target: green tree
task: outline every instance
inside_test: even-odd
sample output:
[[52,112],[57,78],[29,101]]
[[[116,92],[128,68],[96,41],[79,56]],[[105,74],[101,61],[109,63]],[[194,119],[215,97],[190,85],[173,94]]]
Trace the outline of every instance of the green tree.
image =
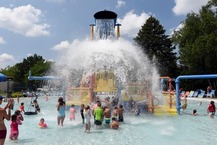
[[[34,63],[34,66],[30,68],[32,75],[37,76],[43,76],[48,75],[48,74],[51,69],[51,67],[53,63],[49,61],[37,61],[35,65]],[[41,81],[37,81],[31,80],[33,81],[28,81],[28,83],[29,89],[35,91],[38,87],[42,86],[39,84],[43,83]],[[29,75],[30,74],[25,74],[25,78],[27,78]]]
[[27,81],[27,77],[30,69],[31,70],[35,65],[36,64],[38,64],[36,63],[40,61],[44,62],[45,61],[42,56],[38,56],[37,54],[32,55],[34,56],[30,56],[28,57],[23,59],[23,62],[19,63],[18,63],[15,65],[17,69],[15,70],[14,79],[15,81],[20,82],[25,82]]
[[134,40],[138,46],[139,45],[142,48],[143,52],[147,55],[150,60],[155,61],[155,65],[157,65],[160,75],[165,76],[169,76],[173,77],[177,76],[177,66],[176,61],[177,59],[175,51],[174,53],[175,48],[172,44],[172,42],[168,35],[165,34],[165,30],[158,20],[152,16],[148,18],[146,22],[142,27]]
[[174,42],[178,45],[180,52],[180,63],[183,68],[185,68],[182,72],[182,73],[187,74],[210,74],[217,73],[217,38],[217,0],[211,0],[206,5],[201,8],[198,14],[194,13],[193,12],[188,14],[187,17],[183,23],[183,27],[175,32],[173,36],[173,38]]
[[[201,7],[199,13],[194,13],[192,12],[188,14],[186,18],[182,23],[182,27],[178,30],[177,29],[172,37],[173,41],[179,46],[180,59],[179,61],[182,68],[181,73],[184,74],[216,74],[217,72],[217,43],[217,0],[210,0],[206,5]],[[191,84],[188,89],[192,89],[199,88],[206,90],[207,85],[211,85],[216,90],[217,83],[215,79],[209,80],[196,80],[190,83],[186,81],[186,84]]]
[[[22,90],[24,86],[29,85],[28,79],[29,71],[30,70],[32,71],[32,75],[38,76],[42,76],[48,74],[50,69],[53,64],[52,62],[46,61],[43,58],[43,57],[36,54],[32,55],[34,56],[30,56],[26,58],[24,58],[22,62],[18,63],[11,67],[9,66],[4,69],[1,70],[1,74],[2,73],[6,75],[11,77],[15,83],[16,90],[22,85]],[[31,84],[36,86],[38,85],[36,82],[32,81]]]
[[[34,63],[34,66],[30,68],[32,75],[37,76],[43,76],[48,75],[49,71],[50,71],[53,64],[53,62],[49,61],[38,61],[38,63],[37,61],[35,65]],[[25,74],[27,75],[26,77],[30,74]]]

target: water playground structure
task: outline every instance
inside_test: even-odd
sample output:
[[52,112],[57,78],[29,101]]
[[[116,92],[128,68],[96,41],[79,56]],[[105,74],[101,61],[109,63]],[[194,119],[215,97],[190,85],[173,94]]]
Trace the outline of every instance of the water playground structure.
[[[60,80],[62,83],[63,97],[69,107],[72,104],[80,106],[82,104],[89,104],[93,102],[98,98],[101,100],[105,100],[105,98],[114,99],[118,100],[118,102],[123,104],[125,108],[132,109],[136,109],[136,107],[140,107],[140,109],[150,112],[156,115],[176,115],[177,113],[175,105],[176,104],[174,92],[173,94],[170,86],[168,92],[162,93],[159,87],[159,81],[166,78],[171,86],[171,79],[168,77],[159,77],[156,72],[152,64],[149,64],[145,56],[141,56],[133,45],[120,39],[120,26],[122,25],[117,23],[117,14],[111,11],[103,10],[105,11],[100,11],[94,14],[95,23],[90,25],[91,33],[89,42],[85,42],[81,43],[83,51],[84,59],[89,59],[84,63],[83,59],[79,58],[79,63],[76,63],[76,56],[81,55],[81,51],[77,54],[68,56],[75,59],[70,60],[69,66],[57,70],[64,70],[62,77],[44,76],[40,77],[36,76],[31,76],[30,72],[28,79],[31,80]],[[79,64],[83,64],[93,62],[89,66],[87,65],[81,67],[75,68]],[[104,48],[96,49],[99,45]],[[68,75],[63,74],[68,70]],[[84,43],[88,43],[88,45],[83,46]],[[130,104],[134,101],[134,105]]]
[[[66,98],[67,104],[74,104],[78,105],[83,104],[89,104],[95,100],[96,96],[102,98],[100,99],[104,99],[107,97],[111,98],[115,96],[119,98],[120,101],[121,97],[121,87],[116,77],[112,68],[107,68],[105,65],[104,68],[95,72],[85,74],[82,78],[78,87],[69,87],[67,90],[67,96]],[[93,42],[95,39],[107,39],[114,38],[115,34],[114,30],[116,26],[117,28],[117,39],[119,39],[120,35],[120,27],[121,25],[116,23],[117,15],[117,14],[111,11],[110,11],[104,10],[106,11],[100,11],[94,14],[95,20],[95,24],[90,24],[91,31],[91,35],[90,38]]]
[[[85,72],[80,80],[80,84],[77,85],[77,87],[71,86],[68,85],[67,89],[66,98],[67,105],[73,104],[77,105],[84,104],[89,104],[96,100],[96,98],[100,98],[102,100],[109,97],[110,99],[117,98],[119,102],[125,105],[126,108],[129,107],[129,100],[131,99],[137,103],[147,107],[147,111],[151,112],[157,115],[167,114],[173,115],[177,114],[175,106],[175,99],[174,94],[170,89],[168,94],[160,94],[164,101],[163,104],[160,99],[156,98],[153,94],[151,89],[152,85],[152,80],[149,78],[143,79],[143,81],[133,81],[123,82],[116,73],[114,67],[105,66],[100,69],[95,70],[90,72]],[[121,24],[118,24],[116,20],[117,18],[117,14],[111,11],[104,10],[106,11],[100,11],[94,14],[95,24],[90,24],[91,32],[90,37],[91,41],[112,39],[115,41],[119,41],[120,37],[120,28]],[[170,77],[161,77],[161,79],[168,79],[170,84]]]

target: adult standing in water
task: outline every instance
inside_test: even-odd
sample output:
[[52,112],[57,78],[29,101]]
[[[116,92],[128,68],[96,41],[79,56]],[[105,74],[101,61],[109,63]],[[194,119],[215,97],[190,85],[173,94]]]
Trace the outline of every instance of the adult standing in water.
[[100,101],[97,101],[97,106],[94,110],[95,121],[95,125],[98,127],[102,125],[103,115],[103,108],[102,110]]
[[[4,123],[4,119],[8,120],[9,122],[11,115],[11,111],[10,111],[12,103],[13,103],[13,100],[10,100],[6,106],[4,107],[6,108],[0,108],[0,145],[4,145],[5,140],[7,132],[7,131],[6,127]],[[3,98],[1,95],[0,97],[0,104],[2,104],[2,100]],[[8,114],[7,112],[6,110],[8,110]]]
[[58,114],[57,119],[58,126],[61,126],[59,125],[63,126],[63,124],[65,117],[65,103],[62,97],[59,97],[57,107]]

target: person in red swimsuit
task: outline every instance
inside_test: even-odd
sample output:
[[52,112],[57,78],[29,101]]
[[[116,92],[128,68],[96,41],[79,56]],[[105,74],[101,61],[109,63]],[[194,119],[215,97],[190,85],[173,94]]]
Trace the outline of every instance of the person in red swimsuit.
[[216,111],[215,102],[213,101],[212,100],[208,106],[207,111],[209,113],[209,117],[213,119]]
[[25,113],[24,105],[23,101],[20,106],[20,110],[22,114],[23,111]]
[[[7,132],[7,131],[6,127],[4,123],[4,119],[8,120],[9,121],[11,116],[11,112],[10,110],[13,103],[13,99],[11,99],[11,101],[10,99],[8,103],[4,108],[0,108],[0,145],[4,145],[5,140]],[[3,97],[1,95],[0,97],[0,104],[1,106],[2,102]],[[9,111],[6,111],[7,110]]]

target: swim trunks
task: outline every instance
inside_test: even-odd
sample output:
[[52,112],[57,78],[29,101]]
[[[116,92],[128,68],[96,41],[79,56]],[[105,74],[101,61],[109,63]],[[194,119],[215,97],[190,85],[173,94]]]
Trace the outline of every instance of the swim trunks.
[[102,122],[98,120],[95,120],[95,124],[98,125],[102,125]]
[[35,109],[38,111],[40,111],[40,109],[39,105],[35,105]]
[[110,118],[105,118],[104,121],[105,119],[105,124],[110,124]]
[[119,116],[118,121],[119,122],[123,122],[124,120],[123,116]]
[[112,116],[112,118],[116,118],[114,119],[118,120],[118,117],[116,116]]

